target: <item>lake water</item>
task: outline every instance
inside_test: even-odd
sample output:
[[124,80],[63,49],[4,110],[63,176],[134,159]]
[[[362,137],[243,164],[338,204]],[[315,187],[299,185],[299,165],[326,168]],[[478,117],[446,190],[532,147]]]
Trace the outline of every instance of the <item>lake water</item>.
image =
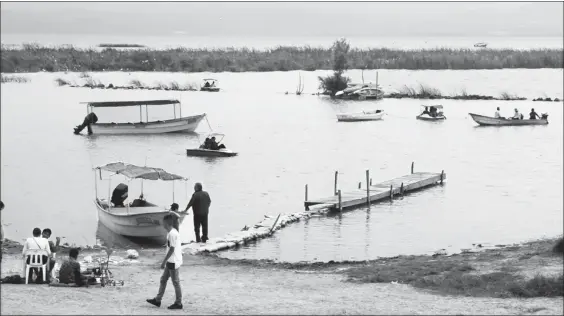
[[[117,35],[113,36],[89,34],[84,35],[68,34],[8,34],[2,33],[2,44],[13,45],[20,45],[24,43],[35,43],[48,46],[57,46],[69,44],[82,48],[95,47],[102,43],[127,44],[140,44],[154,49],[175,48],[180,46],[191,48],[206,48],[245,47],[259,49],[265,49],[280,46],[297,46],[330,47],[336,38],[332,37],[270,37],[266,38],[256,37],[223,37],[219,36],[209,37],[201,37],[187,36],[182,34],[166,36],[145,36],[141,37]],[[563,42],[562,37],[491,37],[487,38],[479,37],[395,37],[347,37],[352,47],[361,48],[374,48],[381,47],[401,49],[429,49],[442,47],[447,48],[473,48],[474,43],[483,42],[488,43],[488,48],[497,49],[509,48],[516,49],[526,49],[563,48]]]
[[[401,254],[427,253],[442,248],[467,248],[473,243],[506,243],[562,234],[562,171],[563,149],[562,102],[502,101],[431,101],[444,105],[447,120],[439,124],[414,120],[424,101],[407,99],[358,102],[334,102],[325,97],[310,95],[317,91],[317,77],[328,72],[302,72],[306,95],[284,95],[285,91],[295,91],[299,72],[248,73],[213,73],[223,89],[221,93],[106,90],[58,87],[53,80],[60,78],[83,83],[78,74],[48,73],[24,74],[32,81],[26,84],[1,84],[1,196],[7,207],[2,213],[5,236],[18,241],[29,236],[34,227],[49,227],[66,242],[87,245],[96,244],[98,227],[96,210],[92,202],[94,195],[93,166],[119,161],[155,166],[190,178],[189,183],[175,186],[175,199],[182,207],[187,203],[194,182],[200,181],[211,196],[210,237],[219,237],[260,221],[266,215],[297,212],[303,209],[304,184],[309,184],[309,196],[325,196],[332,193],[334,170],[340,171],[339,187],[344,190],[355,188],[368,168],[375,183],[407,174],[413,160],[417,171],[447,172],[449,180],[445,185],[422,191],[394,201],[376,204],[368,211],[362,208],[338,216],[318,217],[286,227],[270,238],[234,251],[223,252],[227,257],[272,258],[286,261],[360,259]],[[240,153],[237,157],[213,160],[185,156],[185,149],[199,144],[196,134],[90,137],[73,135],[72,128],[81,123],[86,113],[84,101],[157,99],[176,98],[183,102],[183,115],[206,112],[214,131],[226,133],[225,145]],[[502,91],[526,97],[564,97],[563,69],[515,70],[474,71],[379,71],[379,82],[388,91],[420,83],[435,87],[447,94],[465,89],[470,93],[498,96]],[[550,125],[477,129],[467,112],[492,115],[498,105],[506,116],[516,107],[527,114],[532,106],[540,113],[549,112]],[[161,82],[199,82],[210,73],[93,73],[91,77],[106,84],[123,85],[135,78],[149,85]],[[337,123],[335,112],[384,109],[388,114],[382,122]],[[144,181],[144,192],[149,201],[168,206],[173,199],[171,183]],[[96,111],[101,121],[136,121],[139,109],[102,110]],[[150,107],[151,120],[173,116],[172,107]],[[181,226],[181,235],[184,242],[194,239],[192,221],[188,220]],[[140,193],[140,183],[130,182],[130,197]],[[108,182],[99,182],[100,197],[107,196]],[[354,81],[361,81],[361,71],[349,71]],[[204,121],[198,131],[203,134],[209,129]],[[367,81],[376,74],[368,71],[363,74]]]

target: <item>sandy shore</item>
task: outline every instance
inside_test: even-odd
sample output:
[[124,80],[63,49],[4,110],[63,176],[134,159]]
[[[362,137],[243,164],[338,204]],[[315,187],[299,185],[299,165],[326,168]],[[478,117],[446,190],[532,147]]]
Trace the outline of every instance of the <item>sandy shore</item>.
[[[181,280],[183,291],[184,311],[170,311],[165,308],[173,302],[174,292],[170,283],[163,301],[163,307],[157,308],[145,303],[145,299],[153,297],[157,292],[161,270],[156,267],[165,250],[143,250],[138,260],[126,260],[110,267],[116,279],[125,281],[125,286],[99,288],[55,288],[44,285],[23,285],[1,284],[1,315],[20,314],[168,314],[172,313],[193,314],[393,314],[546,314],[563,315],[563,297],[553,298],[515,299],[477,298],[439,295],[423,290],[418,290],[408,285],[387,283],[364,283],[347,282],[342,271],[346,266],[334,265],[315,268],[283,266],[274,264],[256,264],[219,259],[211,256],[184,255],[184,264],[181,269]],[[4,255],[2,266],[2,277],[16,273],[21,263],[16,250]],[[88,251],[80,256],[96,256],[99,251]],[[125,252],[121,250],[111,256],[124,257]]]

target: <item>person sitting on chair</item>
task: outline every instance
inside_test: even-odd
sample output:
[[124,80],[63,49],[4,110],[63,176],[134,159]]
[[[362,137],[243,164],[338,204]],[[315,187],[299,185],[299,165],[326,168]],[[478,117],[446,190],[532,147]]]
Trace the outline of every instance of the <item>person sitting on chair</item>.
[[76,248],[71,248],[69,252],[69,258],[66,260],[64,260],[59,271],[59,282],[65,284],[75,284],[78,286],[87,286],[87,277],[82,275],[80,271],[80,264],[77,259],[80,251]]
[[[41,228],[33,228],[33,237],[27,239],[24,244],[22,254],[24,257],[24,276],[25,274],[25,270],[26,264],[30,264],[30,258],[25,256],[28,250],[45,250],[48,255],[46,256],[42,256],[41,263],[46,264],[51,253],[50,246],[47,239],[41,237]],[[34,270],[37,276],[42,276],[37,269],[33,268],[34,269],[30,269],[30,274],[24,277],[28,278],[32,275]],[[38,278],[38,282],[43,281]]]

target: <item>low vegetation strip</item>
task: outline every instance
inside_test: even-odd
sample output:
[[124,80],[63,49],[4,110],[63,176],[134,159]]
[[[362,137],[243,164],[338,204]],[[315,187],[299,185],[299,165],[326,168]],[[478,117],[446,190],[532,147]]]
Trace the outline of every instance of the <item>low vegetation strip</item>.
[[368,283],[391,283],[408,284],[417,288],[428,289],[444,294],[472,296],[507,297],[564,297],[562,242],[561,238],[556,247],[554,240],[545,240],[528,243],[523,245],[463,254],[446,257],[419,256],[401,257],[371,262],[361,266],[353,266],[345,272],[350,281]]
[[[132,49],[115,49],[116,44],[105,44],[103,49],[79,49],[71,46],[47,47],[31,44],[26,44],[21,47],[2,46],[1,71],[5,73],[46,71],[50,72],[69,71],[79,72],[84,71],[112,71],[213,72],[280,71],[303,70],[332,70],[333,48],[295,47],[282,46],[266,50],[258,50],[245,48],[203,49],[194,49],[182,48],[159,50],[136,47],[132,44],[119,44],[119,47],[128,47]],[[563,68],[564,53],[562,49],[536,49],[532,50],[450,49],[405,50],[382,48],[364,49],[351,48],[347,55],[349,69],[407,69],[412,70],[439,69],[488,69],[521,68],[535,69],[540,68]]]

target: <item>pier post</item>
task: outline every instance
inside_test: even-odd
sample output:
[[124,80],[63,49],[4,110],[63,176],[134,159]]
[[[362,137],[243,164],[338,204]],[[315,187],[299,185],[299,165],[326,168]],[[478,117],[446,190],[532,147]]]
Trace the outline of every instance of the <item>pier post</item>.
[[393,200],[393,185],[390,185],[390,200]]
[[338,190],[337,194],[338,196],[338,207],[340,213],[342,210],[342,201],[341,190]]
[[415,173],[414,172],[414,162],[412,162],[411,167],[411,174]]
[[369,183],[371,187],[372,185],[372,179],[371,177]]
[[361,182],[359,182],[358,185],[358,189],[361,189]]
[[370,185],[369,185],[371,181],[369,174],[369,170],[366,170],[366,178],[367,186],[366,190],[367,194],[367,205],[369,208],[371,203],[370,196]]
[[405,195],[404,194],[404,186],[403,182],[401,183],[400,192],[401,196]]
[[440,180],[440,184],[443,184],[444,174],[444,170],[442,170],[441,173]]
[[338,171],[335,171],[334,182],[334,195],[338,194],[337,193],[338,176]]
[[306,184],[305,187],[305,202],[309,201],[308,200],[308,184]]

